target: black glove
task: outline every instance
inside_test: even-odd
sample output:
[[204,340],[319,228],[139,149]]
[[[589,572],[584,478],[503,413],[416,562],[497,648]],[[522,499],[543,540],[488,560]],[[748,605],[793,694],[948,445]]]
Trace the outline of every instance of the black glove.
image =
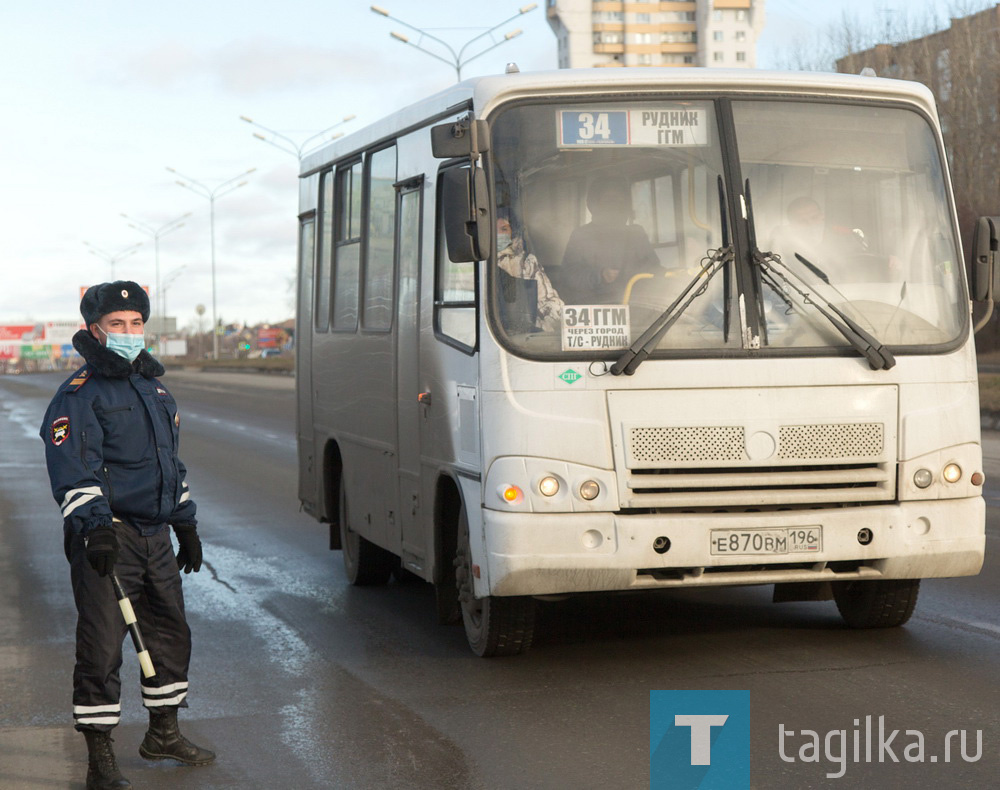
[[118,558],[119,550],[119,544],[112,525],[96,527],[86,537],[86,550],[87,558],[90,564],[100,577],[104,577],[111,573]]
[[200,538],[198,537],[196,525],[192,524],[172,525],[178,541],[179,547],[176,557],[179,570],[183,567],[184,573],[198,572],[202,564],[202,548]]

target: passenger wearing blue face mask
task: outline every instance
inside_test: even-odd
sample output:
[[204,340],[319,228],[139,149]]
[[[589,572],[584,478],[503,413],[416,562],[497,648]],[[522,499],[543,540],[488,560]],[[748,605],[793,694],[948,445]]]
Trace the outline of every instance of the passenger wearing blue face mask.
[[[216,759],[212,752],[192,744],[178,731],[177,710],[187,706],[190,631],[185,618],[180,570],[198,572],[202,562],[202,549],[184,464],[177,457],[180,418],[175,400],[159,380],[165,368],[144,349],[144,325],[149,316],[149,300],[144,290],[132,280],[94,285],[84,293],[80,308],[87,327],[74,335],[73,344],[86,361],[59,389],[48,408],[41,429],[52,492],[62,511],[65,554],[71,566],[72,587],[78,613],[76,663],[73,679],[73,724],[87,739],[89,761],[86,788],[131,788],[118,767],[109,735],[120,719],[120,669],[126,626],[109,575],[114,572],[131,601],[156,674],[141,679],[141,697],[150,714],[150,726],[138,752],[147,760],[169,759],[200,766]],[[173,527],[179,547],[175,558],[168,525]]]
[[532,283],[535,292],[534,319],[534,328],[542,331],[556,332],[560,330],[563,302],[535,255],[526,251],[523,238],[513,232],[509,215],[504,212],[499,215],[496,223],[497,253],[497,261],[499,268],[516,280]]

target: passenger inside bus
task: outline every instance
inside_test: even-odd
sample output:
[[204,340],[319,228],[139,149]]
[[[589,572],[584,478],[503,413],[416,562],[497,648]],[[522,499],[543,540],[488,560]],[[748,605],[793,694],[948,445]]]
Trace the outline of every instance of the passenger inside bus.
[[900,268],[899,260],[894,256],[875,255],[870,247],[870,243],[862,229],[827,223],[824,211],[813,197],[801,196],[791,200],[786,209],[787,223],[776,228],[769,242],[768,250],[778,253],[789,266],[798,266],[797,254],[807,259],[812,266],[813,273],[842,281],[866,282],[887,280],[888,271]]
[[644,229],[640,225],[632,224],[631,190],[627,180],[619,178],[603,178],[592,181],[588,191],[587,205],[592,217],[591,222],[576,228],[568,241],[559,272],[559,286],[568,304],[613,304],[622,302],[627,285],[634,274],[659,270],[660,263]]
[[563,301],[534,254],[527,252],[523,235],[514,233],[509,215],[501,211],[498,217],[496,226],[500,290],[500,314],[507,331],[559,331]]

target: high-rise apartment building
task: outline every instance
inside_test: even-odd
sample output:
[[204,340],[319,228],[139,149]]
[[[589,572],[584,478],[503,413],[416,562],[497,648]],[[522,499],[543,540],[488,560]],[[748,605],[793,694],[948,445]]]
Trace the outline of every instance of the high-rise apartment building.
[[547,18],[557,37],[559,68],[634,66],[695,66],[737,68],[753,68],[756,62],[756,41],[764,25],[764,0],[547,0]]

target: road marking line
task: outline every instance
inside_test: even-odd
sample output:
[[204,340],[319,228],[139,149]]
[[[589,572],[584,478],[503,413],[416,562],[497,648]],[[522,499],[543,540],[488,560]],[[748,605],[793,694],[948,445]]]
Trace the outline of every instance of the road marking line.
[[962,630],[972,630],[980,632],[985,632],[990,635],[1000,638],[1000,625],[978,621],[965,620],[943,616],[935,616],[917,615],[915,619],[923,620],[948,627],[956,627]]

